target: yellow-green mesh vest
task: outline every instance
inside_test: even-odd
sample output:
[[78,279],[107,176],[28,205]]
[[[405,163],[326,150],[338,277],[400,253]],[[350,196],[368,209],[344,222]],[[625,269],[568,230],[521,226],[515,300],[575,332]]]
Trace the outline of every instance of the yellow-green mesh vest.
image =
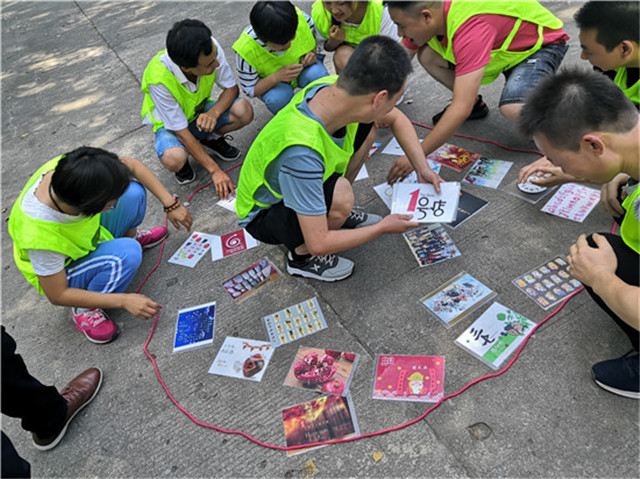
[[[356,27],[345,25],[341,25],[345,32],[345,42],[354,46],[358,44],[367,37],[379,34],[383,10],[383,4],[382,0],[372,0],[367,3],[367,10],[363,19],[360,25]],[[331,14],[325,9],[321,0],[317,0],[312,6],[312,18],[318,31],[326,38],[329,38],[329,31],[332,25],[332,19]]]
[[198,90],[193,93],[187,90],[169,70],[164,66],[160,60],[160,56],[166,52],[164,49],[151,59],[144,72],[141,87],[142,92],[145,94],[142,107],[141,114],[143,121],[147,114],[153,125],[154,132],[163,126],[162,122],[154,117],[155,106],[149,92],[149,84],[162,84],[169,90],[181,107],[190,124],[202,110],[205,102],[210,99],[211,94],[215,78],[215,71],[210,75],[199,77]]
[[640,185],[636,187],[634,192],[623,201],[622,206],[626,209],[626,213],[623,219],[620,230],[621,236],[626,245],[638,253],[640,253],[640,224],[634,208],[634,203],[640,195]]
[[[482,84],[488,84],[495,80],[499,74],[515,66],[540,49],[543,43],[543,28],[558,29],[563,26],[563,22],[536,1],[527,0],[509,1],[488,1],[482,2],[453,0],[450,5],[446,21],[446,29],[447,47],[443,46],[434,35],[427,44],[448,61],[455,64],[452,41],[457,30],[465,21],[476,15],[488,14],[508,16],[517,18],[514,27],[500,48],[491,51],[491,61],[485,67]],[[538,24],[538,42],[530,49],[525,51],[511,52],[507,50],[523,21]]]
[[636,106],[640,104],[640,80],[634,84],[630,86],[627,85],[627,67],[622,67],[615,70],[616,74],[614,81],[624,93]]
[[320,84],[331,85],[337,80],[337,76],[328,76],[313,82],[296,94],[290,103],[274,116],[257,137],[248,152],[240,173],[236,195],[236,212],[241,219],[246,217],[255,205],[266,207],[270,205],[257,202],[254,197],[256,190],[263,185],[268,188],[275,197],[282,198],[266,181],[265,174],[268,165],[279,156],[282,151],[291,146],[297,145],[309,147],[317,152],[324,160],[325,168],[323,182],[335,173],[344,174],[353,152],[353,144],[358,124],[350,124],[346,126],[346,133],[343,148],[338,146],[320,123],[306,116],[298,110],[297,106],[303,101],[307,92],[312,88]]
[[[300,62],[300,58],[316,48],[316,42],[312,31],[309,27],[302,11],[296,7],[298,19],[298,24],[294,38],[289,49],[282,55],[276,56],[268,51],[245,32],[243,32],[236,42],[232,45],[233,50],[237,53],[256,70],[260,78],[265,78],[285,66],[294,64]],[[297,79],[290,83],[294,88],[297,87]]]
[[100,225],[100,214],[84,218],[80,222],[66,224],[47,221],[30,217],[22,209],[22,201],[29,188],[44,174],[55,169],[62,155],[46,163],[30,178],[13,206],[9,220],[8,229],[13,242],[13,253],[15,262],[18,268],[29,282],[37,289],[40,294],[44,293],[34,272],[27,253],[28,250],[45,250],[57,252],[69,256],[65,266],[72,261],[85,256],[94,250],[99,243],[113,239],[111,233]]

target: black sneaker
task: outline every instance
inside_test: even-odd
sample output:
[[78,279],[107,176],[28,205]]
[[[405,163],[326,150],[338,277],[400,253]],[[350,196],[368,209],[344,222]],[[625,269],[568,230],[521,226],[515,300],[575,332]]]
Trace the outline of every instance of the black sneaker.
[[378,215],[374,214],[367,213],[355,207],[350,213],[342,228],[347,229],[353,229],[367,226],[375,224],[381,221],[382,217]]
[[[483,118],[487,116],[489,112],[487,105],[483,102],[481,94],[480,96],[479,94],[476,103],[475,103],[471,113],[467,118],[467,120],[479,119]],[[447,109],[450,105],[449,105],[443,109],[443,110],[432,117],[433,124],[435,125],[441,118],[444,114]]]
[[234,140],[230,135],[224,135],[226,136],[221,136],[217,139],[213,140],[205,140],[201,141],[202,144],[212,150],[221,160],[226,161],[233,161],[240,157],[240,150],[230,145],[226,140]]
[[595,364],[592,368],[592,376],[597,385],[610,392],[627,398],[640,399],[640,357],[638,351],[633,350],[621,358],[612,360],[605,361]]
[[196,179],[196,173],[191,166],[187,158],[187,160],[185,164],[182,169],[175,173],[175,177],[178,184],[183,185],[188,184],[192,182]]
[[290,251],[287,260],[287,270],[291,275],[295,275],[327,282],[331,282],[341,280],[347,278],[352,274],[354,266],[353,262],[349,260],[335,255],[317,256],[310,256],[306,259],[302,261],[294,261]]

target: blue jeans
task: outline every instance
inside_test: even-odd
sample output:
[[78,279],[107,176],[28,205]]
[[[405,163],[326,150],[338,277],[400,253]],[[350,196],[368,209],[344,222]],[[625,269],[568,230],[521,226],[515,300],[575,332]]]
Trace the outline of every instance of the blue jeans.
[[119,198],[115,209],[101,214],[100,222],[116,239],[100,243],[96,249],[87,255],[72,262],[66,267],[68,287],[103,293],[121,293],[126,289],[139,267],[142,259],[142,247],[135,239],[122,237],[126,231],[137,227],[144,218],[146,207],[146,192],[143,186],[133,180],[123,195]]
[[499,105],[524,103],[526,97],[530,90],[544,77],[555,72],[560,65],[568,49],[566,43],[546,45],[520,63],[509,70],[505,71],[506,82],[500,98]]
[[[179,147],[188,152],[186,147],[179,141],[175,132],[161,127],[156,131],[155,142],[155,151],[160,159],[166,150],[173,147]],[[197,118],[188,125],[189,130],[198,141],[206,140],[210,138],[212,133],[198,130],[196,123]],[[236,98],[233,103],[218,119],[213,131],[216,132],[221,128],[231,123],[229,118],[231,108],[239,98]],[[206,112],[212,108],[216,102],[212,101],[208,101],[205,105],[203,112]]]
[[[294,94],[294,89],[291,84],[287,83],[281,82],[263,94],[260,98],[265,104],[271,113],[275,114],[290,102]],[[308,67],[304,68],[298,77],[298,87],[303,88],[313,81],[328,75],[327,71],[323,64],[324,57],[319,57],[316,63]]]

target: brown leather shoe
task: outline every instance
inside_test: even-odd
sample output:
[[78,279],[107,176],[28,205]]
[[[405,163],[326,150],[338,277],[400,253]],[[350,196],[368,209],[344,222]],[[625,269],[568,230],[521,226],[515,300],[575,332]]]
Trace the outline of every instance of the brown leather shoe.
[[102,382],[103,376],[102,371],[97,368],[90,368],[82,373],[65,386],[60,393],[63,398],[67,401],[68,409],[65,424],[61,431],[56,435],[45,438],[41,438],[34,433],[32,435],[34,444],[37,449],[44,451],[52,449],[61,441],[65,434],[68,425],[72,421],[76,414],[91,402],[99,390]]

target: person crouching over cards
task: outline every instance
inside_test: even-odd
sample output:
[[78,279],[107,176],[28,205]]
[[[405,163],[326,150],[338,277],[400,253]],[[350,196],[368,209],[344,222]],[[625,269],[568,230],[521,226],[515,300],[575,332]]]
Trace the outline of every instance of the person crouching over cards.
[[[590,182],[606,184],[602,190],[602,202],[610,213],[623,215],[619,236],[608,233],[594,234],[588,237],[582,234],[570,249],[569,272],[583,284],[596,303],[620,326],[630,339],[633,349],[621,358],[597,363],[592,368],[593,378],[599,386],[613,393],[632,398],[640,398],[639,356],[640,302],[639,272],[640,234],[640,188],[636,187],[640,175],[640,125],[638,111],[620,88],[600,73],[571,70],[541,80],[527,99],[520,118],[520,128],[526,134],[532,136],[549,161],[567,173]],[[636,180],[635,185],[623,192],[618,188],[621,183],[631,179]],[[627,196],[621,205],[618,198]]]
[[417,171],[420,181],[434,184],[437,190],[442,179],[429,168],[412,124],[394,105],[402,93],[411,65],[409,57],[398,43],[386,37],[372,36],[360,43],[340,76],[329,76],[313,82],[297,94],[265,127],[253,143],[240,173],[237,192],[236,211],[240,219],[239,224],[258,240],[271,244],[284,244],[288,249],[287,271],[291,274],[326,281],[346,279],[353,271],[353,262],[334,254],[366,243],[383,234],[404,232],[417,225],[405,215],[390,215],[378,221],[372,220],[365,212],[358,216],[353,213],[354,196],[351,185],[363,163],[375,136],[374,122],[379,121],[389,125]]
[[189,231],[192,221],[191,215],[165,188],[149,169],[137,160],[118,156],[100,148],[81,147],[47,162],[32,175],[13,206],[9,220],[9,233],[13,240],[14,259],[19,269],[30,283],[53,304],[72,307],[72,316],[75,327],[93,343],[108,343],[117,337],[119,330],[102,308],[122,308],[141,319],[149,319],[161,306],[145,295],[124,293],[141,263],[142,251],[161,243],[168,233],[167,227],[160,227],[149,230],[137,230],[146,212],[146,187],[162,203],[170,221],[179,230],[181,224]]

